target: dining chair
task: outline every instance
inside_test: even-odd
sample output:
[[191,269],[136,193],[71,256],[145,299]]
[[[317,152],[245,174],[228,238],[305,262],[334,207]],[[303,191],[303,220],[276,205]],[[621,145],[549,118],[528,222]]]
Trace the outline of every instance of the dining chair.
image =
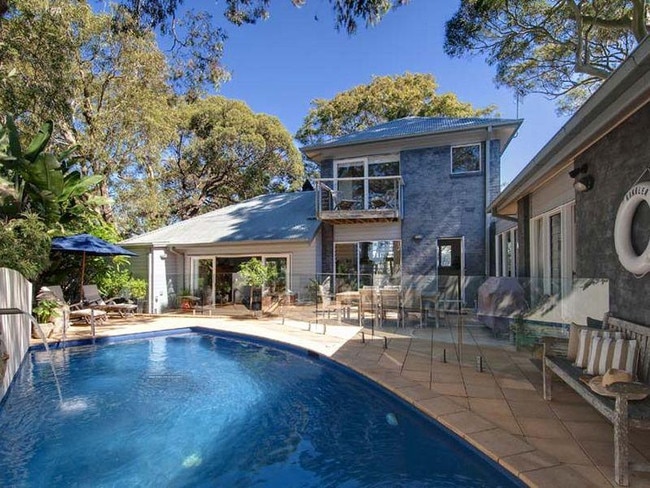
[[387,319],[387,314],[390,312],[395,312],[397,320],[397,327],[403,326],[403,316],[401,292],[400,288],[390,287],[385,287],[379,290],[380,304],[380,326],[383,326],[384,321]]
[[368,313],[372,314],[373,325],[378,313],[378,307],[379,303],[376,290],[374,287],[365,287],[365,286],[359,290],[359,326],[364,326],[366,315]]
[[323,314],[323,318],[326,313],[329,320],[333,311],[337,314],[337,320],[341,321],[340,320],[340,314],[339,309],[337,305],[336,300],[334,300],[329,292],[329,288],[322,284],[318,285],[317,300],[315,313],[317,318],[319,314]]

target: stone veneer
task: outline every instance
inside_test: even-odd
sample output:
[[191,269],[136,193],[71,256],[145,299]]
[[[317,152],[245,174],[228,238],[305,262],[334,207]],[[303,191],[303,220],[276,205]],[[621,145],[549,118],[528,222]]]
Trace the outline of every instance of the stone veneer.
[[[590,191],[576,194],[576,236],[577,276],[583,278],[606,278],[610,280],[610,311],[614,316],[650,326],[650,274],[638,279],[621,265],[615,250],[613,234],[617,210],[626,193],[650,165],[650,102],[642,108],[576,159],[575,168],[588,164],[587,174],[593,175],[595,183]],[[633,242],[638,254],[644,251],[650,236],[650,209],[645,203],[638,207],[633,226]],[[645,174],[642,181],[650,181],[650,174]]]
[[[411,276],[436,273],[437,251],[437,238],[465,236],[465,276],[485,276],[485,209],[488,203],[485,198],[484,167],[480,173],[464,175],[451,175],[450,145],[432,148],[405,151],[401,153],[401,171],[404,182],[404,218],[402,222],[403,275],[406,281]],[[494,198],[499,191],[500,173],[500,142],[495,140],[491,142],[490,159],[490,197]],[[418,241],[412,239],[416,234],[424,237]],[[482,154],[485,159],[485,144],[482,144]]]

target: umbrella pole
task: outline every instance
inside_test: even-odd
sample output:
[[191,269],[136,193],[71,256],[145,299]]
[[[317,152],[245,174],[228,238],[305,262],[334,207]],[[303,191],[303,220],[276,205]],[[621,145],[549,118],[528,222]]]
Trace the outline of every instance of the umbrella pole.
[[81,277],[80,286],[80,301],[83,302],[85,298],[83,295],[83,288],[84,280],[85,268],[86,256],[86,252],[83,252],[82,255]]

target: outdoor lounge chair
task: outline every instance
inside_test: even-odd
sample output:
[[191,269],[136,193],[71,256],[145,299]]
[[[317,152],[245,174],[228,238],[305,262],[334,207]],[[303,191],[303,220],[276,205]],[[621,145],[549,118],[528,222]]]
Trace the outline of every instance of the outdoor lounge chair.
[[119,314],[120,317],[125,317],[134,314],[137,308],[137,305],[132,303],[120,303],[116,302],[118,297],[105,300],[102,298],[96,285],[83,285],[84,304],[92,308],[102,310],[108,313],[112,313]]
[[100,310],[95,310],[83,306],[83,303],[68,304],[65,299],[61,286],[57,285],[48,285],[41,288],[37,296],[38,299],[42,300],[44,299],[55,300],[63,305],[68,307],[69,311],[69,318],[71,322],[82,322],[88,325],[92,325],[92,321],[94,320],[96,324],[101,323],[107,319],[107,312]]

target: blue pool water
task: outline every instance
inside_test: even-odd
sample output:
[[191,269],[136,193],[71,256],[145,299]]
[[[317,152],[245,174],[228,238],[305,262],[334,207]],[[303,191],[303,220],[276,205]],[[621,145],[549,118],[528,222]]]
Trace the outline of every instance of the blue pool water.
[[521,486],[516,480],[389,394],[338,366],[297,352],[201,333],[186,333],[98,345],[89,345],[53,351],[64,402],[60,404],[47,354],[33,351],[31,359],[25,362],[0,409],[0,486],[23,487],[141,487],[148,486],[181,487],[436,487]]

